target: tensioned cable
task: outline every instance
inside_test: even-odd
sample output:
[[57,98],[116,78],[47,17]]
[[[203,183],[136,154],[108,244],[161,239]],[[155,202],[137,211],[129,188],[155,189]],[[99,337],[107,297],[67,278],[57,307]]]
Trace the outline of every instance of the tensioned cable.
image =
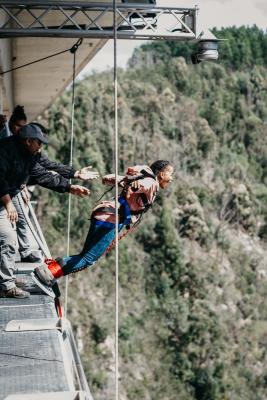
[[[73,62],[72,85],[72,90],[71,113],[71,127],[70,150],[70,166],[73,167],[73,152],[74,134],[75,100],[75,86],[76,64],[76,52],[78,48],[82,43],[82,39],[79,39],[76,43],[70,50],[73,55]],[[68,204],[68,210],[67,233],[67,256],[69,256],[70,250],[70,234],[71,214],[71,210],[72,198],[71,193],[69,193]],[[70,277],[66,276],[65,283],[65,301],[64,314],[65,318],[67,317],[68,303],[68,294],[69,278]],[[71,179],[70,182],[71,185]]]
[[115,399],[118,400],[119,392],[118,380],[119,368],[118,336],[119,322],[119,258],[119,236],[118,225],[119,221],[118,208],[118,145],[118,90],[117,67],[117,33],[116,10],[116,0],[113,0],[113,28],[114,50],[114,134],[115,156],[115,223],[115,309],[115,352]]
[[33,61],[13,68],[5,71],[0,72],[0,75],[4,75],[5,74],[31,65],[48,59],[65,53],[71,51],[73,47],[68,49],[67,49],[53,54],[39,59]]

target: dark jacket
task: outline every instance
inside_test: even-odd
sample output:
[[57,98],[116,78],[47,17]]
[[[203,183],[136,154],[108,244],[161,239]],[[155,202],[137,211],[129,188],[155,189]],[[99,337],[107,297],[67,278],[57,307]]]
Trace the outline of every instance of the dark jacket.
[[[38,162],[41,166],[50,171],[52,171],[56,172],[67,179],[71,179],[74,178],[75,171],[72,167],[49,160],[47,156],[42,152],[37,155]],[[4,127],[0,132],[0,140],[1,140],[12,135],[12,133],[8,132],[6,127]],[[33,182],[33,177],[32,180]]]
[[[36,179],[36,170],[38,176],[38,170],[39,172],[41,167],[42,171],[44,169],[51,174],[51,171],[55,172],[61,176],[62,178],[63,176],[62,181],[64,181],[64,178],[68,179],[68,180],[73,178],[75,173],[75,171],[72,167],[62,164],[49,160],[47,156],[42,153],[38,153],[37,158],[36,156],[37,162],[37,163],[35,167],[35,173],[32,173],[29,179],[28,184],[29,185],[33,185],[40,184]],[[54,178],[59,180],[60,180],[60,178]],[[54,175],[54,177],[58,176]]]
[[75,171],[72,167],[49,160],[47,156],[43,153],[39,153],[39,156],[38,163],[47,170],[56,172],[67,179],[71,179],[74,178]]
[[41,165],[38,162],[40,158],[40,154],[34,155],[30,154],[21,141],[16,135],[0,140],[0,197],[8,194],[12,197],[16,195],[21,189],[24,184],[31,184],[31,179],[36,184],[61,193],[68,192],[70,187],[68,180],[60,175],[51,173]]

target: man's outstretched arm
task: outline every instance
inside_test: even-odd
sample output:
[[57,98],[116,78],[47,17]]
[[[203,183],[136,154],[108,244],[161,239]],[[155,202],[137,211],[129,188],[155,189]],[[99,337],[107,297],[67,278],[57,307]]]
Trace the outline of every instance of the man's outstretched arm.
[[96,171],[91,171],[91,166],[84,167],[76,171],[73,167],[53,161],[50,160],[45,154],[41,153],[40,152],[38,163],[47,170],[56,172],[67,179],[71,179],[74,178],[79,179],[85,181],[96,179],[99,177],[99,173]]

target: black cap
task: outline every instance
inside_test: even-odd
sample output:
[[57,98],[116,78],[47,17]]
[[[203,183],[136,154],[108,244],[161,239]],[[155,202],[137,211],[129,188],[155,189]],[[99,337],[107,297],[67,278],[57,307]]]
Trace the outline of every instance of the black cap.
[[19,137],[22,138],[28,138],[37,139],[46,144],[48,143],[48,139],[47,137],[37,125],[33,124],[27,124],[20,129],[19,133]]

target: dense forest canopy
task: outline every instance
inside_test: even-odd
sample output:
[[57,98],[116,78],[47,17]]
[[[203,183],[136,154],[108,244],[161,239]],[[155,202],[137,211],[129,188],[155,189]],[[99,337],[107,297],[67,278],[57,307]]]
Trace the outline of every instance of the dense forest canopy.
[[[173,42],[158,42],[147,44],[135,50],[127,69],[119,72],[120,169],[123,174],[129,164],[148,163],[160,158],[169,159],[175,167],[176,175],[171,190],[159,196],[157,203],[136,232],[120,242],[120,379],[121,399],[169,400],[264,400],[267,396],[267,299],[267,246],[267,34],[255,26],[214,30],[215,35],[229,40],[221,43],[220,63],[202,63],[194,67],[190,62],[190,45]],[[70,314],[95,400],[112,398],[114,389],[114,255],[112,251],[91,270],[75,275],[70,282]],[[106,72],[87,77],[77,84],[75,135],[75,166],[93,165],[102,174],[113,171],[113,94],[112,73]],[[65,252],[67,198],[43,190],[38,211],[55,256]],[[68,163],[69,152],[70,112],[71,93],[65,93],[47,113],[51,135],[49,155]],[[104,190],[100,183],[91,185],[92,197],[88,200],[73,199],[72,216],[72,253],[79,249],[88,227],[90,212],[95,201]]]

